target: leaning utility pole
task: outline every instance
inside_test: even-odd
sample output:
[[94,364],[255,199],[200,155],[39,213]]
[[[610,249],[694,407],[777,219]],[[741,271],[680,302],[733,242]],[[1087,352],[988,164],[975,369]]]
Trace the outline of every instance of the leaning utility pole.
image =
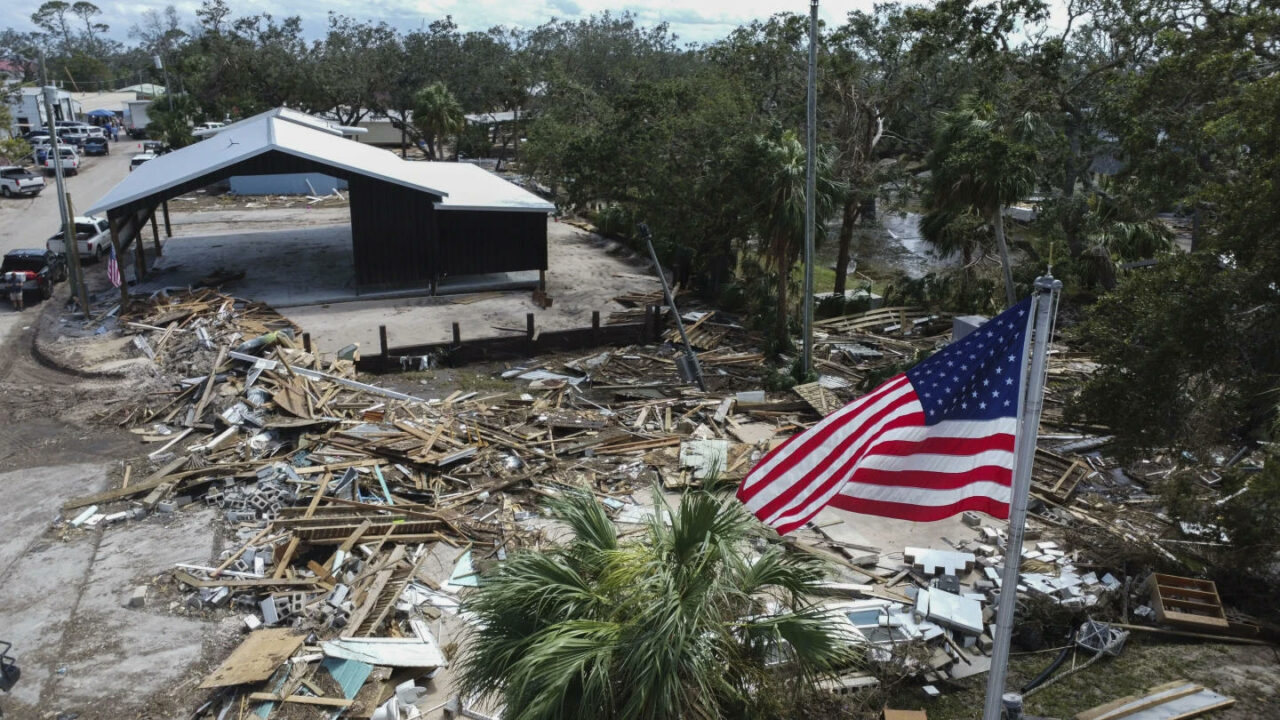
[[70,197],[65,188],[64,174],[55,118],[55,109],[58,105],[56,88],[48,84],[43,53],[41,51],[41,73],[45,83],[43,90],[50,137],[50,153],[54,160],[55,177],[58,194],[65,250],[69,259],[71,286],[73,295],[77,299],[87,319],[89,315],[89,308],[76,239],[74,218],[70,213]]
[[806,377],[813,371],[813,309],[814,287],[813,267],[815,238],[816,136],[816,71],[818,12],[818,0],[811,0],[807,94],[807,121],[804,270],[802,307],[803,329],[803,369]]

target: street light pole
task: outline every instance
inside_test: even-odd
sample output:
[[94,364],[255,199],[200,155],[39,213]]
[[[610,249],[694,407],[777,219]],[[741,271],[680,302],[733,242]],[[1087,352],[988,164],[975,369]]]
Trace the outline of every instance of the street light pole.
[[805,224],[803,310],[803,369],[807,377],[813,371],[813,310],[814,284],[813,267],[815,238],[816,134],[816,70],[818,11],[818,0],[811,0],[810,17],[807,96],[807,131]]

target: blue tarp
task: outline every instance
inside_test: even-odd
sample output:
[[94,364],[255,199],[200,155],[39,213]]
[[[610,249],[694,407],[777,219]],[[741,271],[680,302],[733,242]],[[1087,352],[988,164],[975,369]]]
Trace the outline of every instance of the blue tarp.
[[85,114],[92,117],[114,117],[117,115],[112,111],[104,109],[96,109]]

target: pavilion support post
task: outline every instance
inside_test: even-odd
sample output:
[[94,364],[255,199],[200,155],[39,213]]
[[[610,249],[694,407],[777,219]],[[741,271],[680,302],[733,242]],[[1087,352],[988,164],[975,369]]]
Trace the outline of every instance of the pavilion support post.
[[142,233],[145,221],[137,215],[133,215],[136,225],[136,231],[134,235],[134,246],[136,266],[136,275],[140,283],[147,271],[146,266],[144,242],[142,239]]
[[153,241],[155,249],[155,254],[157,258],[162,257],[162,246],[160,241],[157,220],[154,208],[151,212],[150,222],[153,236]]
[[122,310],[128,306],[129,298],[128,283],[123,271],[122,262],[123,257],[119,237],[118,218],[109,217],[109,224],[111,241],[114,253],[117,260],[117,266],[121,281],[120,285],[121,303]]
[[164,221],[166,238],[172,238],[172,230],[168,203],[167,200],[162,202],[163,217]]
[[541,292],[546,293],[546,269],[539,269],[539,284],[538,288]]

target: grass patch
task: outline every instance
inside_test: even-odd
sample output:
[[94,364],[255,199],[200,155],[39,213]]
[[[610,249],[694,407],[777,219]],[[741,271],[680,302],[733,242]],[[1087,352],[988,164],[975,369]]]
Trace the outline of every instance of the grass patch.
[[[1143,693],[1151,687],[1176,680],[1185,679],[1237,698],[1239,709],[1246,709],[1249,699],[1269,702],[1270,698],[1250,698],[1250,693],[1225,681],[1220,671],[1223,666],[1236,663],[1252,665],[1241,656],[1254,654],[1258,648],[1210,643],[1177,643],[1157,642],[1135,635],[1131,636],[1120,656],[1101,660],[1089,667],[1054,683],[1025,699],[1025,711],[1030,714],[1058,718],[1071,718],[1080,712],[1125,696]],[[979,713],[984,701],[987,676],[983,674],[943,687],[944,695],[933,701],[927,700],[918,686],[906,684],[895,689],[887,701],[888,706],[901,709],[925,709],[931,720],[971,720]],[[1056,658],[1055,651],[1013,656],[1010,662],[1008,688],[1013,691],[1030,681]],[[1073,666],[1069,657],[1053,677],[1061,676]],[[1082,652],[1076,654],[1076,666],[1087,661],[1090,656]]]

